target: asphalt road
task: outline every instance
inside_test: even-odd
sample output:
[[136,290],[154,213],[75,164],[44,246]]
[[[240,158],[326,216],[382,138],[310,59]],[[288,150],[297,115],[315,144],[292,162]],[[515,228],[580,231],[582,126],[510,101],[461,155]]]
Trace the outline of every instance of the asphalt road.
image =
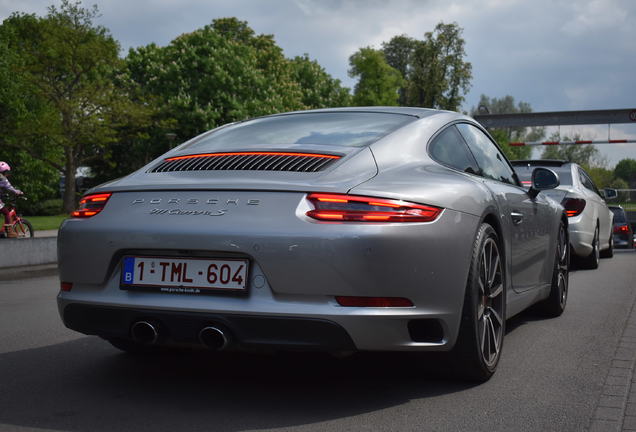
[[263,356],[184,353],[154,358],[125,356],[97,337],[87,337],[65,329],[58,317],[55,302],[59,282],[54,276],[0,282],[0,430],[112,431],[250,431],[255,430],[340,431],[583,431],[588,426],[623,328],[636,298],[636,253],[622,251],[609,260],[602,260],[599,270],[572,272],[568,307],[562,318],[544,319],[527,312],[509,321],[502,359],[497,374],[487,383],[475,386],[458,380],[438,357],[389,354],[361,355],[340,361],[325,355],[293,355]]

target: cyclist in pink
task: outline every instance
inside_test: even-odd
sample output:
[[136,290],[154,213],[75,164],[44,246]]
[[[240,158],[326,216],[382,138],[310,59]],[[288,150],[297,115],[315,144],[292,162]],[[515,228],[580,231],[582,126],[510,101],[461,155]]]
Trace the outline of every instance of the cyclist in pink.
[[[11,169],[9,165],[5,161],[0,161],[0,192],[6,190],[17,195],[23,195],[23,192],[19,190],[14,188],[9,181],[7,177]],[[12,224],[12,221],[8,219],[10,218],[9,210],[5,206],[0,198],[0,211],[4,216],[5,224]]]

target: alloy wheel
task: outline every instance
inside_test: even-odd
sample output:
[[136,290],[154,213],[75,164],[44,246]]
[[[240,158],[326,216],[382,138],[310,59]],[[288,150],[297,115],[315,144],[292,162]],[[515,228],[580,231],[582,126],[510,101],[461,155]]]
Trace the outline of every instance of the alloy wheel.
[[483,245],[480,256],[479,271],[479,295],[477,308],[478,334],[481,351],[485,364],[490,367],[496,364],[502,344],[504,324],[503,320],[504,296],[504,289],[502,273],[502,263],[497,245],[493,238],[488,238]]

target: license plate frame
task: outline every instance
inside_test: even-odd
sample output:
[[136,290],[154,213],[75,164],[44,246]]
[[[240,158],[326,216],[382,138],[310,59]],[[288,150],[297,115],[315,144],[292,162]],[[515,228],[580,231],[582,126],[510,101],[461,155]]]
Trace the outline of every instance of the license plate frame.
[[208,257],[182,257],[166,256],[126,255],[122,258],[121,267],[120,290],[130,290],[153,291],[180,294],[227,293],[245,294],[248,290],[249,260],[242,258]]

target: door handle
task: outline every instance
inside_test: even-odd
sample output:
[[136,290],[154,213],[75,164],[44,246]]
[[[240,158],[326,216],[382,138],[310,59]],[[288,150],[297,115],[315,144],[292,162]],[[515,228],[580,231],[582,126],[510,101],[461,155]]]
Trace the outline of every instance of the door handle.
[[518,225],[522,223],[523,221],[524,215],[521,213],[515,212],[511,212],[510,214],[514,225]]

